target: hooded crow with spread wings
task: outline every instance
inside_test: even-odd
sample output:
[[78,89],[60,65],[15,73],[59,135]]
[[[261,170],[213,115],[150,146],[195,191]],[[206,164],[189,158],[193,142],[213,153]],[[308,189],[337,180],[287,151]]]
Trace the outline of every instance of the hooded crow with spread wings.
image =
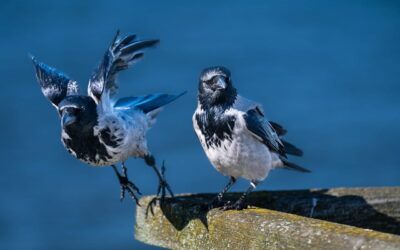
[[198,105],[193,117],[193,123],[195,131],[207,156],[216,170],[225,175],[230,176],[230,180],[228,184],[207,207],[212,208],[220,205],[224,194],[235,183],[237,178],[241,177],[250,181],[250,186],[240,199],[233,204],[227,203],[223,205],[222,209],[235,209],[239,210],[244,208],[247,195],[255,188],[257,184],[264,180],[272,169],[279,168],[284,168],[306,172],[310,171],[288,161],[286,154],[302,156],[302,151],[286,141],[282,137],[287,131],[277,123],[269,122],[262,111],[260,104],[244,98],[239,95],[232,84],[230,70],[220,66],[205,69],[201,74],[199,82]]
[[[172,192],[164,177],[164,165],[160,173],[154,159],[147,147],[146,133],[154,123],[163,106],[173,101],[185,93],[173,95],[163,94],[154,94],[137,97],[127,97],[118,100],[114,98],[118,88],[116,79],[118,72],[126,69],[144,56],[144,50],[157,44],[159,40],[138,40],[135,35],[129,35],[121,39],[118,32],[105,54],[102,61],[93,74],[89,81],[88,88],[88,96],[80,93],[77,83],[66,75],[32,58],[35,67],[37,79],[40,84],[42,92],[57,110],[61,121],[61,140],[68,152],[78,159],[92,166],[112,166],[119,180],[121,188],[121,201],[125,195],[125,190],[138,204],[138,199],[134,191],[140,194],[139,189],[127,178],[127,170],[124,163],[129,157],[143,158],[147,164],[154,169],[159,179],[158,195],[161,190],[163,198],[167,189],[172,196]],[[122,163],[122,174],[117,170],[116,163]]]

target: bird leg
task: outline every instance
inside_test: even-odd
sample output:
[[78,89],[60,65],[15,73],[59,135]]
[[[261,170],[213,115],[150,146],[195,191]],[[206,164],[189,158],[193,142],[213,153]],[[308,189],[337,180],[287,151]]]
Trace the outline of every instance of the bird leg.
[[117,176],[120,183],[120,187],[121,191],[120,198],[121,202],[124,199],[125,195],[125,191],[127,191],[131,197],[136,203],[136,204],[140,206],[139,201],[139,200],[132,190],[132,189],[138,193],[140,196],[141,194],[141,193],[136,185],[130,181],[129,181],[127,173],[127,168],[126,168],[124,163],[122,163],[122,175],[120,174],[115,165],[112,165],[113,168]]
[[153,168],[157,175],[159,179],[159,185],[157,191],[157,196],[161,193],[161,199],[164,200],[166,193],[166,189],[170,193],[171,197],[174,197],[173,193],[168,183],[166,182],[165,177],[165,169],[164,160],[161,168],[161,173],[158,169],[155,163],[155,158],[151,155],[146,155],[144,158],[146,164]]
[[236,182],[236,178],[235,178],[231,176],[229,181],[228,183],[221,192],[219,192],[215,198],[209,203],[208,203],[206,208],[209,210],[219,206],[218,205],[221,203],[221,202],[224,195]]
[[247,207],[247,205],[245,204],[247,197],[256,186],[259,183],[256,181],[251,181],[250,184],[250,186],[246,192],[233,204],[227,204],[225,205],[220,209],[225,210],[241,210]]

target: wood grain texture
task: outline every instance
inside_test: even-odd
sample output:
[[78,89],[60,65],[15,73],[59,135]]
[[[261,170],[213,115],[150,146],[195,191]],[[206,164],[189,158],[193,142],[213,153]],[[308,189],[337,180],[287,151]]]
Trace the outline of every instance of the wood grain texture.
[[[215,209],[209,211],[202,209],[202,205],[211,200],[215,194],[182,194],[173,199],[167,199],[161,204],[151,196],[143,197],[140,201],[141,207],[137,207],[135,233],[136,239],[148,244],[175,249],[224,249],[228,248],[239,249],[400,249],[400,187],[386,187],[384,188],[344,188],[289,191],[262,191],[252,193],[249,200],[250,208],[240,211],[223,211]],[[236,200],[241,193],[230,193],[225,197],[229,200]],[[148,205],[155,200],[153,206]]]

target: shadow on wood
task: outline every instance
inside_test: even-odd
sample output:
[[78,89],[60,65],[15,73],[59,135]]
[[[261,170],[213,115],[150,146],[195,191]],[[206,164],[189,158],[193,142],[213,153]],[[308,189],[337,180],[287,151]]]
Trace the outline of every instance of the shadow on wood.
[[[390,247],[400,248],[400,237],[351,227],[342,226],[333,222],[387,233],[400,235],[400,187],[392,187],[388,188],[344,188],[289,191],[262,191],[252,193],[249,198],[249,208],[242,211],[222,211],[215,209],[209,211],[202,209],[203,205],[210,201],[216,194],[187,194],[180,195],[173,199],[166,199],[162,204],[153,204],[155,209],[153,215],[149,206],[146,212],[144,207],[137,210],[136,238],[147,243],[165,247],[177,248],[195,246],[186,242],[192,240],[207,239],[203,244],[218,248],[218,242],[235,242],[230,239],[225,240],[231,236],[239,240],[236,244],[244,243],[248,244],[265,244],[270,247],[277,242],[284,246],[292,244],[304,244],[303,247],[315,247],[319,244],[331,242],[335,248],[339,247],[344,248],[352,246],[353,242],[361,246],[388,247],[387,242],[396,243]],[[228,193],[225,198],[232,201],[237,200],[242,193]],[[155,197],[144,197],[141,201],[142,205],[147,205]],[[281,233],[282,228],[298,243],[290,242],[286,235]],[[308,245],[308,240],[300,235],[308,236],[314,245]],[[224,235],[225,239],[219,239],[215,232]],[[303,217],[294,217],[283,213],[295,214]],[[169,240],[161,239],[161,235],[170,239]],[[328,223],[314,219],[324,220]],[[271,236],[275,237],[273,242]],[[204,226],[199,226],[199,222]],[[276,229],[274,225],[279,225]],[[301,243],[302,238],[305,242]],[[274,210],[279,212],[269,211]]]
[[[378,231],[400,235],[400,199],[378,199],[366,200],[363,196],[357,195],[347,195],[337,196],[329,194],[328,189],[322,189],[320,190],[276,191],[267,191],[253,192],[250,196],[248,201],[249,207],[256,207],[294,214],[306,217],[314,218]],[[199,219],[208,229],[207,216],[208,210],[202,209],[203,205],[212,200],[216,194],[190,194],[178,196],[176,199],[167,198],[160,206],[163,213],[172,225],[178,230],[182,230],[192,219]],[[225,196],[225,200],[235,202],[241,195],[241,193],[229,193]],[[152,211],[149,206],[148,213]],[[371,199],[371,192],[369,196]]]

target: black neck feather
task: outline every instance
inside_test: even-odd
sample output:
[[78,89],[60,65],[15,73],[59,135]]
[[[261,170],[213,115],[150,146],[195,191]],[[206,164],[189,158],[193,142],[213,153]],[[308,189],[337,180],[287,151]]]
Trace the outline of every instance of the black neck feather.
[[215,97],[209,94],[205,93],[204,93],[202,89],[199,89],[199,94],[198,99],[202,109],[210,109],[214,107],[218,108],[227,109],[231,107],[234,103],[236,100],[237,96],[237,92],[235,88],[231,85],[229,85],[227,89],[222,93]]

